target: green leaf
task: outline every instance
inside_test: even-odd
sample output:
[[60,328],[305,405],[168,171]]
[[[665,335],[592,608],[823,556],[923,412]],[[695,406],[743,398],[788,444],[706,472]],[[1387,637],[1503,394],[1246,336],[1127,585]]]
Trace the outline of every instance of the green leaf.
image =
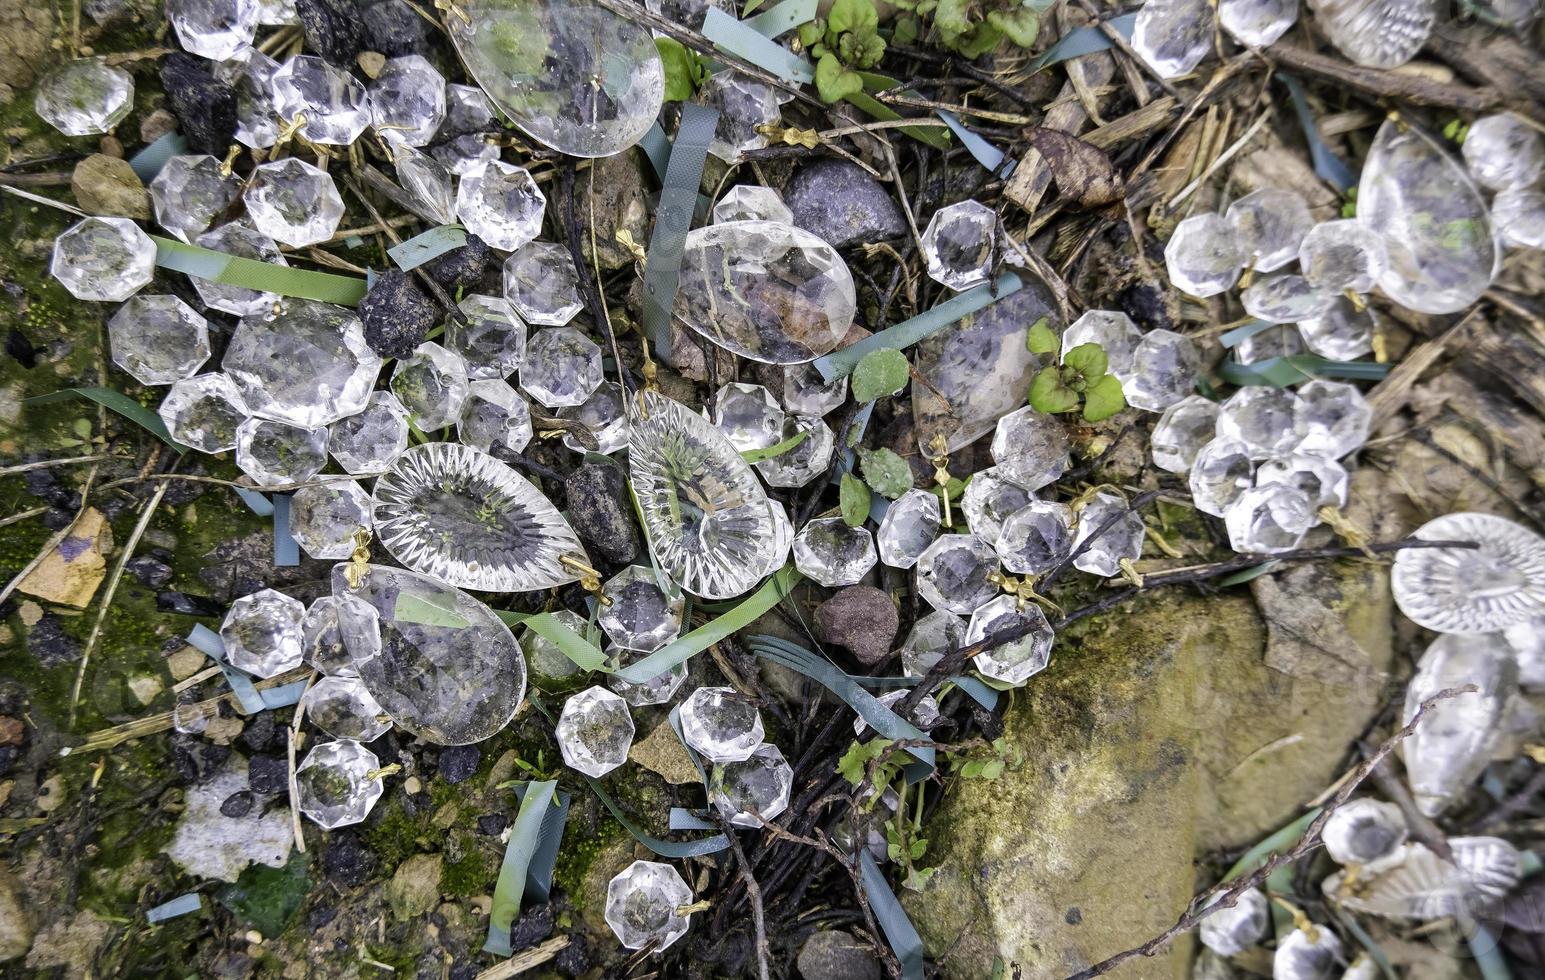
[[760,8],[764,0],[749,0],[742,9],[741,14],[742,20],[748,17],[755,11]]
[[910,467],[905,460],[887,447],[873,450],[859,448],[857,453],[863,478],[866,484],[883,497],[892,500],[896,499],[913,488],[913,475]]
[[696,54],[674,39],[659,36],[654,40],[664,68],[665,80],[665,102],[690,100],[695,93],[695,83],[698,67]]
[[863,403],[897,394],[906,386],[909,376],[909,362],[901,351],[893,349],[879,349],[869,353],[860,360],[852,376],[851,390],[856,401]]
[[1114,375],[1106,374],[1086,389],[1083,416],[1086,421],[1097,422],[1119,413],[1126,405],[1122,385]]
[[869,761],[877,757],[893,743],[889,738],[875,738],[866,743],[853,742],[848,749],[839,760],[837,772],[850,784],[857,787],[864,779]]
[[869,489],[864,482],[848,473],[842,475],[839,490],[839,506],[843,520],[850,527],[861,527],[868,518],[871,504],[871,497]]
[[1038,12],[1028,7],[1020,7],[1013,10],[992,10],[987,15],[987,22],[1015,44],[1025,49],[1033,46],[1038,36],[1040,24],[1040,16]]
[[934,14],[934,23],[945,36],[957,36],[966,33],[971,27],[968,12],[969,0],[940,0]]
[[915,41],[921,34],[921,22],[917,15],[910,13],[903,13],[898,15],[894,22],[892,33],[892,42],[904,45],[908,45]]
[[1002,37],[1001,31],[989,23],[977,24],[970,33],[956,40],[953,45],[954,49],[964,57],[973,59],[991,52],[998,47]]
[[796,33],[802,47],[810,50],[824,38],[826,30],[826,22],[822,19],[818,18],[799,26]]
[[1029,392],[1029,404],[1038,411],[1053,414],[1074,411],[1080,406],[1078,394],[1064,385],[1058,367],[1049,367],[1040,371],[1032,381]]
[[827,52],[820,56],[815,69],[815,80],[820,97],[827,103],[834,103],[850,96],[862,94],[863,88],[862,79],[854,72],[843,67],[833,53]]
[[828,31],[833,34],[852,32],[874,31],[878,25],[878,17],[874,0],[835,0],[827,17]]
[[1086,343],[1070,349],[1063,359],[1064,365],[1082,375],[1086,382],[1093,382],[1108,372],[1108,358],[1102,347],[1096,343]]
[[1054,354],[1060,349],[1060,337],[1050,328],[1048,318],[1043,316],[1039,319],[1028,329],[1026,342],[1029,352],[1039,355]]
[[83,398],[97,403],[134,422],[154,435],[179,453],[185,453],[187,449],[172,438],[165,424],[156,412],[149,410],[127,395],[105,388],[68,388],[26,399],[24,404],[33,405],[47,404],[74,398]]

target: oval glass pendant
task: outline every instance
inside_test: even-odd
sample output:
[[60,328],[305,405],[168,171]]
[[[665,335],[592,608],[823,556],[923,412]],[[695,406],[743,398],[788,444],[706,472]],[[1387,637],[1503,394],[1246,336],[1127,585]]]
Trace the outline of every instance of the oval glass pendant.
[[1420,527],[1412,536],[1428,541],[1475,542],[1478,548],[1410,548],[1399,551],[1393,565],[1391,581],[1393,597],[1400,610],[1415,623],[1441,633],[1482,634],[1505,630],[1545,613],[1545,540],[1513,521],[1490,514],[1463,512],[1441,516]]

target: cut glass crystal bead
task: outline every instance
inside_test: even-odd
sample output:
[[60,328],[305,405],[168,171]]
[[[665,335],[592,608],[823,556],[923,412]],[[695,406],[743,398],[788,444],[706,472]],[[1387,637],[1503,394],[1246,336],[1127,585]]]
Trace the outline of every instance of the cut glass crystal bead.
[[692,914],[681,911],[692,903],[692,892],[675,868],[661,862],[636,861],[610,880],[608,886],[604,918],[622,945],[629,949],[641,949],[647,946],[657,951],[667,948],[687,932]]
[[[923,731],[927,731],[938,725],[941,720],[938,703],[932,696],[925,695],[912,710],[911,715],[907,720]],[[910,689],[899,689],[875,698],[879,703],[899,714],[896,705],[910,693]],[[863,718],[859,717],[854,722],[854,734],[860,736],[870,728]]]
[[[555,681],[574,676],[580,672],[580,667],[562,651],[559,646],[528,627],[524,630],[520,643],[528,667],[536,678]],[[588,633],[588,625],[585,619],[573,611],[561,609],[551,614],[564,625],[584,638]]]
[[276,142],[280,127],[275,104],[272,81],[280,66],[278,62],[255,48],[250,48],[240,56],[224,64],[232,69],[230,75],[221,72],[221,66],[217,66],[216,74],[235,88],[237,96],[237,126],[234,136],[238,142],[255,149],[271,147]]
[[713,416],[716,425],[738,452],[770,448],[781,440],[785,415],[769,391],[761,385],[730,383],[720,387],[715,399]]
[[1253,364],[1277,357],[1291,356],[1304,353],[1304,345],[1301,337],[1295,326],[1288,324],[1274,324],[1243,339],[1234,347],[1234,355],[1241,364]]
[[811,520],[797,533],[793,542],[793,554],[796,567],[805,576],[826,587],[833,588],[857,583],[875,565],[877,557],[872,534],[866,527],[849,527],[841,517]]
[[1038,575],[1048,571],[1067,558],[1073,548],[1072,515],[1067,505],[1050,501],[1033,500],[1010,516],[1003,526],[997,542],[997,552],[1005,568],[1015,573]]
[[1293,390],[1260,386],[1250,386],[1239,389],[1219,407],[1216,425],[1217,438],[1241,442],[1255,460],[1294,452],[1303,439],[1303,433],[1296,427],[1300,401]]
[[424,146],[432,140],[444,119],[446,112],[446,85],[444,77],[421,55],[405,55],[388,59],[369,87],[369,103],[371,124],[377,132],[390,141],[400,141],[410,146]]
[[520,386],[539,403],[550,409],[581,405],[590,397],[603,381],[602,357],[600,347],[572,326],[538,330],[530,336],[520,374]]
[[1499,236],[1505,244],[1516,248],[1545,249],[1545,192],[1521,188],[1516,188],[1499,192],[1494,199],[1492,206],[1492,218]]
[[449,443],[432,443],[405,449],[377,481],[373,498],[375,528],[382,545],[404,565],[458,587],[495,592],[525,592],[554,587],[577,579],[577,573],[561,561],[565,556],[588,565],[589,559],[573,530],[545,495],[511,467],[472,447]]
[[[198,236],[197,242],[199,246],[239,257],[252,259],[279,266],[289,265],[274,241],[244,221],[228,223]],[[238,316],[270,312],[278,301],[276,294],[231,285],[191,275],[190,282],[206,306]]]
[[533,435],[529,404],[504,380],[480,380],[469,383],[457,428],[458,438],[462,443],[487,452],[497,445],[517,454],[526,447]]
[[588,776],[600,777],[625,763],[635,732],[635,727],[626,702],[616,694],[601,687],[591,687],[568,698],[565,702],[555,729],[555,736],[566,765]]
[[505,297],[524,320],[533,325],[560,326],[570,321],[582,308],[578,287],[578,278],[572,258],[567,248],[554,242],[532,241],[515,250],[506,261],[503,268],[503,288]]
[[362,822],[384,792],[378,757],[356,740],[340,739],[315,746],[294,771],[298,795],[296,805],[300,812],[324,829],[329,830]]
[[986,282],[993,264],[997,215],[993,210],[974,200],[967,200],[938,209],[920,239],[929,277],[954,290],[961,291]]
[[54,244],[50,268],[50,274],[78,299],[103,302],[122,302],[152,280],[155,266],[156,247],[153,241],[130,219],[110,217],[89,217],[79,222],[58,236]]
[[835,434],[822,418],[790,415],[785,418],[781,441],[793,438],[802,432],[806,434],[804,439],[791,449],[779,455],[758,461],[755,465],[756,469],[770,486],[788,488],[803,487],[826,472],[831,463],[835,449]]
[[[482,602],[436,579],[398,568],[376,565],[359,566],[339,563],[332,572],[333,596],[360,600],[339,604],[340,629],[363,682],[396,724],[411,734],[442,746],[479,742],[501,731],[513,717],[524,695],[527,680],[524,660],[511,632]],[[372,608],[374,618],[357,614],[362,605]]]
[[1216,19],[1213,7],[1204,0],[1146,0],[1139,11],[1131,38],[1132,48],[1163,78],[1175,78],[1189,73],[1212,52]]
[[1246,195],[1233,203],[1226,212],[1226,221],[1236,229],[1246,263],[1252,264],[1257,273],[1274,271],[1293,262],[1298,256],[1302,242],[1314,223],[1306,201],[1296,192],[1279,188],[1264,188]]
[[357,677],[329,676],[318,681],[307,689],[301,700],[306,718],[323,730],[337,738],[371,742],[390,731],[391,724],[382,707]]
[[539,233],[545,208],[545,198],[526,169],[493,158],[481,168],[463,175],[456,193],[456,213],[468,230],[492,247],[504,251],[512,251],[535,239]]
[[749,758],[763,741],[764,728],[755,702],[729,687],[700,687],[681,704],[679,716],[683,741],[710,762],[719,764],[743,761]]
[[1165,329],[1155,329],[1146,333],[1134,352],[1131,376],[1123,381],[1123,390],[1129,405],[1145,411],[1160,412],[1194,392],[1197,377],[1202,372],[1202,354],[1194,342],[1187,337]]
[[1370,290],[1384,273],[1388,258],[1383,239],[1361,222],[1354,219],[1341,219],[1315,224],[1301,241],[1298,256],[1303,278],[1316,287],[1335,293],[1347,290],[1357,293],[1364,293]]
[[697,101],[718,110],[719,114],[708,152],[728,164],[740,164],[746,151],[763,148],[768,145],[768,136],[757,128],[763,126],[777,126],[781,121],[780,104],[776,91],[766,84],[732,69],[728,69],[711,74],[698,90]]
[[1065,470],[1069,462],[1069,441],[1064,425],[1051,415],[1027,406],[1003,417],[998,423],[991,446],[998,476],[1031,491],[1040,489],[1055,481]]
[[643,412],[631,405],[629,464],[632,486],[657,567],[661,568],[688,592],[709,599],[729,598],[747,592],[763,575],[774,546],[774,521],[765,492],[737,450],[713,425],[681,404],[648,390],[642,396]]
[[703,338],[731,352],[763,363],[792,364],[810,361],[835,349],[849,330],[857,308],[853,278],[841,256],[821,238],[794,226],[770,221],[739,221],[711,225],[688,232],[674,314]]
[[302,623],[305,613],[305,606],[297,600],[271,589],[264,589],[233,601],[219,631],[226,660],[234,667],[261,678],[269,678],[299,666],[302,658]]
[[1302,438],[1296,451],[1336,460],[1362,447],[1368,437],[1372,419],[1372,411],[1361,392],[1351,384],[1316,379],[1298,388],[1293,422]]
[[[685,681],[687,672],[685,662],[679,664],[643,681],[636,682],[627,680],[615,673],[607,675],[606,684],[632,706],[646,706],[668,703]],[[606,656],[620,669],[631,666],[649,655],[641,651],[630,651],[614,646],[608,646],[605,651]]]
[[232,173],[222,172],[222,162],[210,155],[179,155],[170,158],[151,182],[149,192],[157,223],[179,239],[186,242],[203,233],[217,217],[224,214],[241,190],[241,180]]
[[1496,191],[1531,187],[1545,170],[1545,139],[1516,114],[1505,112],[1481,117],[1470,124],[1462,145],[1463,158],[1473,178],[1484,187]]
[[1469,636],[1442,635],[1431,644],[1421,658],[1407,689],[1401,725],[1409,724],[1425,701],[1450,688],[1474,685],[1477,689],[1435,702],[1427,710],[1415,732],[1400,743],[1409,783],[1419,810],[1429,817],[1437,815],[1476,781],[1487,766],[1501,734],[1501,725],[1507,701],[1517,688],[1517,666],[1511,649],[1501,635]]
[[1127,315],[1117,311],[1089,310],[1070,326],[1062,335],[1061,350],[1063,358],[1076,347],[1090,343],[1098,344],[1106,354],[1108,371],[1124,382],[1131,372],[1135,351],[1142,338],[1142,333]]
[[968,616],[997,595],[1000,589],[989,577],[998,571],[997,553],[989,542],[973,534],[945,534],[936,539],[921,555],[916,566],[918,592],[933,608]]
[[231,58],[250,46],[254,40],[259,14],[257,0],[166,0],[166,13],[183,49],[192,54],[218,62]]
[[370,104],[366,88],[348,72],[329,64],[320,57],[299,54],[285,62],[271,77],[275,112],[285,123],[293,123],[298,115],[305,120],[299,133],[314,143],[347,146],[360,137],[370,123]]
[[1249,888],[1240,894],[1232,907],[1222,907],[1212,910],[1200,925],[1199,936],[1205,946],[1221,956],[1234,956],[1258,944],[1264,937],[1270,921],[1270,908],[1265,894],[1258,888]]
[[107,328],[113,362],[141,383],[147,385],[166,385],[191,377],[209,357],[210,349],[207,321],[176,296],[138,294],[124,303],[108,322]]
[[359,476],[377,475],[385,471],[396,457],[407,447],[409,439],[408,414],[395,395],[387,391],[372,391],[362,411],[334,422],[329,428],[329,452],[348,474]]
[[259,418],[249,418],[237,427],[236,465],[259,487],[276,487],[308,481],[322,470],[326,463],[328,432],[324,426],[308,427]]
[[359,317],[344,308],[312,301],[290,299],[275,317],[248,315],[236,327],[221,364],[241,392],[247,407],[255,415],[303,426],[325,425],[364,410],[381,368],[381,358],[367,344]]
[[1232,287],[1238,280],[1248,257],[1245,247],[1236,228],[1221,215],[1208,213],[1187,218],[1177,225],[1165,249],[1166,265],[1170,280],[1175,287],[1192,296],[1204,298],[1219,294]]
[[1250,316],[1273,323],[1293,323],[1314,318],[1327,310],[1337,294],[1312,284],[1302,276],[1295,274],[1280,274],[1258,278],[1240,294],[1240,298],[1245,310]]
[[45,75],[38,83],[34,103],[36,113],[65,136],[80,137],[111,132],[132,111],[135,91],[132,75],[121,68],[108,65],[103,58],[83,58],[68,62]]
[[1214,438],[1219,414],[1219,404],[1199,395],[1190,395],[1166,409],[1154,429],[1150,440],[1154,464],[1165,471],[1181,474],[1189,473],[1199,450]]
[[455,200],[450,173],[442,163],[429,154],[398,141],[390,144],[398,180],[409,197],[404,203],[418,215],[435,224],[450,224],[455,222]]
[[1238,440],[1226,438],[1214,438],[1199,450],[1193,462],[1189,476],[1189,486],[1194,504],[1199,511],[1218,517],[1223,517],[1229,505],[1243,492],[1253,486],[1255,465],[1250,447]]
[[465,317],[465,323],[452,319],[447,323],[445,335],[446,347],[462,356],[468,380],[504,379],[516,373],[525,356],[527,334],[526,325],[503,297],[474,294],[463,297],[457,307]]
[[1237,552],[1270,554],[1291,550],[1298,547],[1309,528],[1317,522],[1312,501],[1303,490],[1281,483],[1259,486],[1245,491],[1227,507],[1224,517],[1232,548]]
[[217,453],[235,449],[237,441],[237,428],[247,417],[245,403],[235,386],[225,374],[207,373],[173,383],[157,412],[176,441],[205,453]]
[[[583,425],[596,440],[595,451],[608,456],[628,445],[629,431],[624,391],[617,381],[603,381],[581,405],[558,409],[557,416],[561,419]],[[592,451],[577,438],[574,432],[567,432],[563,437],[564,445],[576,452],[584,453]]]
[[911,489],[889,504],[877,531],[876,542],[880,560],[889,566],[905,569],[915,566],[920,556],[939,534],[941,519],[940,498],[924,490]]
[[307,554],[316,559],[344,559],[350,557],[354,549],[354,536],[357,531],[371,529],[370,498],[355,480],[330,479],[324,482],[300,488],[291,497],[289,531]]
[[1033,493],[1003,478],[998,467],[994,466],[977,472],[970,477],[961,496],[961,506],[971,532],[986,541],[997,544],[1005,520],[1035,498]]
[[1323,925],[1307,930],[1294,928],[1280,939],[1273,955],[1273,980],[1329,980],[1343,965],[1342,945],[1336,933]]
[[339,597],[324,595],[314,600],[308,608],[302,624],[302,649],[305,662],[327,676],[358,677],[358,672],[351,649],[343,640],[340,610],[346,603],[350,605],[349,616],[355,627],[355,645],[367,659],[379,653],[379,627],[370,625],[376,614],[373,608],[349,596]]
[[336,230],[344,212],[344,206],[331,175],[295,157],[282,160],[261,164],[255,168],[243,197],[249,219],[257,230],[275,241],[297,248],[326,241]]
[[730,189],[713,207],[712,216],[714,224],[736,221],[768,221],[786,224],[793,224],[792,213],[774,189],[758,185],[742,184]]
[[461,356],[430,340],[419,345],[410,356],[398,361],[391,378],[391,389],[408,412],[412,423],[425,432],[441,429],[458,421],[467,394],[468,382],[465,364]]
[[1372,352],[1376,321],[1372,308],[1359,309],[1346,296],[1337,296],[1319,316],[1298,322],[1298,329],[1309,351],[1332,360],[1352,360]]
[[1443,633],[1476,634],[1500,631],[1545,614],[1545,541],[1519,524],[1494,515],[1464,512],[1445,515],[1423,525],[1412,536],[1428,541],[1476,542],[1480,548],[1412,548],[1399,550],[1393,565],[1391,583],[1395,602],[1406,616],[1421,626]]
[[1012,595],[1002,595],[980,607],[973,613],[965,638],[966,644],[972,644],[1009,630],[1030,629],[1028,635],[999,644],[972,657],[977,670],[986,677],[1014,686],[1021,686],[1032,676],[1045,668],[1048,663],[1054,636],[1044,614],[1037,605],[1022,602]]
[[1341,865],[1367,865],[1386,857],[1406,841],[1408,831],[1403,813],[1395,804],[1364,797],[1350,800],[1332,812],[1325,822],[1322,832],[1322,839],[1331,858]]
[[1092,538],[1092,542],[1073,562],[1075,568],[1090,574],[1108,577],[1121,573],[1121,559],[1137,560],[1140,556],[1145,533],[1141,516],[1130,510],[1124,498],[1101,491],[1077,514],[1077,536],[1073,545],[1076,551]]
[[1218,6],[1218,19],[1221,26],[1241,44],[1258,48],[1268,47],[1281,37],[1297,20],[1299,11],[1298,0],[1221,0]]
[[788,807],[793,777],[792,768],[775,745],[763,743],[745,760],[715,766],[711,776],[709,796],[711,804],[736,827],[756,828],[780,815]]
[[923,677],[947,653],[964,644],[967,624],[959,615],[943,610],[935,610],[917,621],[909,633],[901,649],[903,671],[906,676]]
[[621,648],[643,652],[653,652],[678,636],[684,613],[684,599],[674,582],[668,580],[663,588],[653,569],[643,565],[632,565],[622,570],[603,585],[601,595],[603,599],[598,618],[599,624],[610,640]]
[[840,406],[846,399],[848,392],[848,380],[846,376],[829,383],[825,381],[812,363],[782,366],[781,400],[786,413],[812,417],[823,417]]
[[1263,461],[1257,469],[1255,485],[1259,487],[1275,484],[1291,486],[1305,493],[1315,511],[1322,507],[1344,508],[1348,502],[1349,476],[1344,467],[1335,460],[1295,453],[1290,455],[1272,457]]

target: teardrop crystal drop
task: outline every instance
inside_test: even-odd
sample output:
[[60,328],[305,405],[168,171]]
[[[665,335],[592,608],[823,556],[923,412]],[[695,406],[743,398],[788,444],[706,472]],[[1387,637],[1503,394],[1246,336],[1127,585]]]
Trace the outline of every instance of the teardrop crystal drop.
[[1432,314],[1462,311],[1480,297],[1496,274],[1501,254],[1486,204],[1464,167],[1419,128],[1389,119],[1381,126],[1365,161],[1358,188],[1358,219],[1384,239],[1389,263],[1377,280],[1380,288],[1394,301],[1415,311]]
[[1418,662],[1417,672],[1409,682],[1401,722],[1408,725],[1426,700],[1448,689],[1473,685],[1476,690],[1441,699],[1428,708],[1418,729],[1399,746],[1417,807],[1427,816],[1435,816],[1472,785],[1485,768],[1498,741],[1506,703],[1517,687],[1517,666],[1512,651],[1500,635],[1465,637],[1445,635],[1433,642]]
[[749,590],[765,574],[779,536],[765,491],[746,462],[716,427],[678,402],[648,390],[630,406],[629,465],[633,489],[656,563],[687,591],[708,599],[732,598]]
[[399,455],[376,483],[372,504],[376,535],[389,552],[406,566],[458,587],[482,591],[529,592],[552,587],[576,580],[578,574],[560,560],[566,556],[588,565],[589,560],[574,531],[548,499],[518,472],[486,453],[461,444],[433,443],[410,448]]
[[1405,64],[1422,48],[1436,20],[1437,0],[1308,0],[1319,24],[1334,45],[1353,62],[1370,67],[1389,69]]
[[611,156],[637,143],[653,123],[664,101],[664,69],[648,30],[588,0],[453,0],[446,15],[448,32],[470,73],[492,100],[529,136],[563,153],[580,157]]

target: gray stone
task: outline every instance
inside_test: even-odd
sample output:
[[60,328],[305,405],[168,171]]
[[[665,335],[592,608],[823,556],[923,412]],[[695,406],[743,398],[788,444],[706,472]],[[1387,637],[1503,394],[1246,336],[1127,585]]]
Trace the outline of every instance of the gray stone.
[[807,940],[798,954],[797,965],[802,980],[879,980],[884,975],[879,961],[869,946],[847,932],[836,930],[825,930],[816,933]]
[[91,214],[123,217],[146,220],[150,217],[150,201],[148,191],[127,160],[98,153],[86,157],[77,163],[71,178],[71,188],[80,207]]
[[31,945],[35,929],[20,882],[6,870],[0,868],[0,963],[25,955]]
[[874,666],[888,657],[899,626],[897,608],[887,593],[873,586],[853,585],[842,589],[816,609],[815,622],[817,633],[823,641],[847,648],[864,666]]
[[785,188],[784,201],[793,215],[794,224],[824,239],[835,248],[901,236],[907,229],[903,213],[888,191],[856,164],[841,159],[822,159],[803,166]]
[[574,470],[565,481],[568,511],[572,527],[586,544],[610,561],[621,564],[632,562],[639,552],[638,534],[623,472],[615,465],[596,462],[586,462]]
[[398,867],[390,882],[385,887],[383,894],[397,919],[410,919],[426,913],[434,908],[439,898],[439,885],[442,869],[442,857],[438,854],[418,854],[407,859]]

